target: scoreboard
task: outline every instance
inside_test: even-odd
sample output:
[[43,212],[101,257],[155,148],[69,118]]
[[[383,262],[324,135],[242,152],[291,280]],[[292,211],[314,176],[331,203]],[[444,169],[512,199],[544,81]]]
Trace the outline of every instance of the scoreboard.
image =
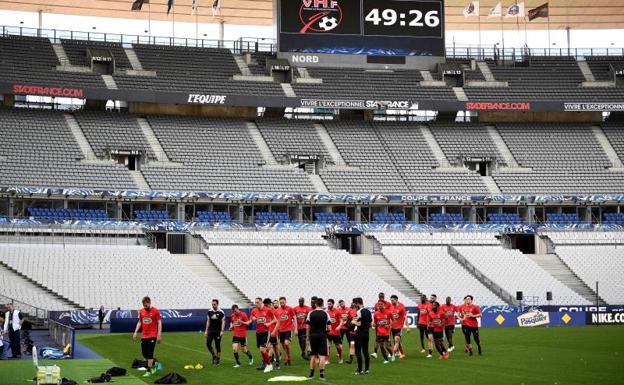
[[387,56],[399,56],[410,57],[425,56],[444,57],[444,0],[277,0],[277,27],[279,52],[288,53]]

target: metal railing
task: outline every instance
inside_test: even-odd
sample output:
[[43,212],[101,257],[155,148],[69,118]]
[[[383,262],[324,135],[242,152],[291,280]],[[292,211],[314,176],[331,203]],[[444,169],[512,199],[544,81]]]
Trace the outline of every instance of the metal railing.
[[227,49],[235,53],[258,52],[264,52],[271,53],[276,51],[277,46],[275,40],[271,38],[254,38],[242,37],[236,40],[200,39],[171,37],[171,36],[132,35],[112,33],[92,32],[85,32],[65,30],[49,29],[39,29],[23,27],[7,26],[0,26],[0,36],[10,36],[43,37],[48,38],[55,43],[60,43],[61,39],[78,40],[83,40],[97,42],[104,42],[119,43],[128,48],[133,44],[140,44],[189,47],[202,48],[220,48]]
[[[78,31],[51,29],[42,29],[14,26],[0,26],[0,36],[9,36],[45,37],[56,43],[63,39],[120,43],[128,47],[132,44],[141,44],[206,48],[223,48],[228,49],[234,53],[257,52],[275,53],[277,49],[276,40],[272,38],[250,37],[242,37],[236,40],[203,39],[166,36],[135,35],[89,31],[85,32]],[[538,48],[507,48],[475,46],[458,46],[454,45],[446,47],[446,57],[458,59],[475,59],[479,60],[499,58],[506,60],[519,60],[527,55],[538,56],[572,56],[578,59],[588,56],[624,56],[624,48],[564,48],[560,47]]]
[[[9,303],[14,305],[15,309],[19,310],[24,313],[29,317],[34,318],[38,320],[47,321],[48,317],[48,310],[43,309],[35,306],[15,299],[6,295],[0,294],[0,302],[4,305],[9,304]],[[1,307],[4,309],[4,306]]]

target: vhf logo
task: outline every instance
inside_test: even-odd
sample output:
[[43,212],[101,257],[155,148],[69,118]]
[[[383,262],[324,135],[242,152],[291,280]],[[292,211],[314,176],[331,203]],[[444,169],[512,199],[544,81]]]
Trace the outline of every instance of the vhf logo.
[[300,20],[303,25],[299,32],[304,33],[312,32],[319,33],[325,33],[333,30],[342,24],[343,17],[343,12],[337,0],[302,0],[302,4],[299,11],[299,16]]

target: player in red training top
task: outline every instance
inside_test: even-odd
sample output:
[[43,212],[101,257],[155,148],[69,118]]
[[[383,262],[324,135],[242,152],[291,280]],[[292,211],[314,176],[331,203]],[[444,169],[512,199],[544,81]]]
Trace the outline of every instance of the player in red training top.
[[[269,339],[272,349],[271,358],[272,362],[275,362],[275,367],[278,371],[280,368],[280,364],[281,352],[279,348],[279,328],[277,332],[274,337],[271,333]],[[272,310],[275,318],[279,320],[282,312],[279,305],[279,301],[277,299],[272,301]]]
[[160,311],[156,308],[151,306],[151,299],[147,296],[142,299],[143,308],[139,312],[139,318],[133,335],[133,339],[136,340],[139,329],[142,331],[141,338],[141,348],[143,357],[146,359],[147,365],[147,372],[142,376],[146,377],[156,373],[157,368],[154,364],[154,353],[156,345],[161,343],[162,324]]
[[251,322],[245,313],[241,311],[237,304],[232,305],[232,310],[230,328],[233,332],[232,345],[232,349],[236,364],[233,368],[240,368],[241,365],[239,355],[239,349],[242,347],[243,352],[249,357],[249,366],[253,365],[254,361],[253,357],[248,348],[247,343],[247,330],[248,326]]
[[473,295],[467,295],[464,299],[464,304],[458,307],[457,312],[461,321],[463,331],[466,341],[465,351],[472,357],[473,351],[471,341],[471,335],[473,335],[478,348],[479,355],[483,354],[482,353],[479,334],[478,320],[481,316],[481,312],[479,307],[473,303]]
[[341,361],[338,363],[343,363],[342,356],[342,341],[340,333],[340,329],[342,325],[341,311],[337,308],[334,307],[335,303],[334,299],[327,299],[327,308],[326,312],[328,313],[330,320],[330,324],[328,330],[328,354],[326,360],[326,364],[329,364],[331,355],[331,351],[330,349],[332,342],[336,347],[338,356]]
[[[350,308],[346,307],[345,301],[341,299],[338,303],[339,305],[338,309],[340,313],[340,317],[342,322],[342,325],[340,329],[340,337],[341,343],[345,337],[349,348],[349,360],[345,361],[349,364],[351,364],[354,356],[354,342],[352,336],[350,332],[350,324],[352,320],[355,316],[355,312]],[[340,359],[342,362],[342,355]]]
[[379,309],[374,312],[373,320],[376,330],[376,346],[380,348],[384,360],[384,364],[387,364],[389,360],[388,354],[391,361],[395,361],[395,358],[391,351],[389,343],[390,337],[390,332],[392,324],[392,311],[386,309],[384,300],[379,300],[377,308]]
[[[404,350],[402,344],[402,332],[405,325],[405,320],[408,312],[403,304],[398,301],[398,295],[391,295],[392,311],[392,330],[391,328],[393,343],[393,351],[392,349],[393,356],[400,352],[399,358],[403,359],[405,356]],[[406,330],[409,332],[409,329]]]
[[448,351],[450,352],[454,351],[453,338],[455,327],[455,315],[457,308],[453,303],[452,305],[451,297],[446,297],[446,303],[440,306],[440,309],[444,312],[447,322],[444,332],[448,343]]
[[444,329],[446,325],[447,321],[444,312],[440,309],[440,305],[437,301],[431,302],[431,309],[428,314],[430,327],[432,330],[432,334],[436,348],[436,349],[440,355],[439,359],[448,359],[449,357],[448,353],[444,345]]
[[264,369],[265,373],[271,372],[273,368],[271,364],[270,351],[270,335],[276,337],[279,329],[279,321],[275,316],[273,312],[270,308],[271,304],[271,300],[267,297],[264,301],[260,298],[255,298],[255,307],[251,313],[251,322],[256,321],[256,342],[263,359],[263,365],[257,369],[260,370]]
[[[385,294],[381,291],[378,295],[378,300],[375,304],[374,307],[374,311],[378,311],[379,310],[380,302],[383,302],[385,306],[385,310],[391,312],[392,310],[392,303],[385,300]],[[378,346],[379,345],[375,344],[374,352],[370,354],[372,357],[377,358],[378,348]]]
[[288,306],[285,297],[279,297],[279,303],[278,314],[280,323],[279,334],[279,340],[285,353],[285,366],[291,366],[291,352],[290,348],[293,330],[297,333],[296,315],[294,309]]
[[[424,338],[427,334],[428,316],[431,306],[427,299],[426,295],[421,295],[421,303],[417,304],[418,316],[418,321],[417,323],[419,331],[421,347],[421,353],[425,352]],[[431,355],[431,346],[428,354]]]
[[296,319],[296,323],[298,340],[301,352],[301,356],[303,359],[307,359],[306,352],[307,325],[305,322],[308,314],[313,309],[309,306],[305,305],[305,301],[303,297],[301,297],[298,302],[298,306],[294,307],[294,311]]

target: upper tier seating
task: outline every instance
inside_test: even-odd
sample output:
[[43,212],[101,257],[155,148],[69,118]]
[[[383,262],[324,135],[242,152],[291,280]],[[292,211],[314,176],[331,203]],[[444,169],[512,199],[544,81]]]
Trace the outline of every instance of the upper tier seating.
[[60,86],[83,88],[91,87],[98,88],[106,88],[101,76],[91,73],[81,73],[56,71],[56,66],[60,65],[48,38],[9,36],[0,36],[0,81],[4,82],[22,84],[29,84],[41,86]]
[[597,81],[613,81],[613,75],[610,70],[612,66],[618,68],[622,68],[624,65],[624,56],[586,56],[585,59],[592,72],[594,76]]
[[115,70],[121,70],[132,69],[130,62],[121,44],[122,43],[79,40],[61,39],[61,43],[68,58],[71,64],[77,66],[82,66],[89,65],[86,61],[87,57],[86,54],[87,48],[98,49],[104,49],[110,51],[115,61]]
[[327,150],[323,144],[312,122],[281,119],[263,119],[256,122],[263,137],[276,159],[282,160],[288,162],[288,155],[316,155],[325,157],[327,160],[331,160]]

